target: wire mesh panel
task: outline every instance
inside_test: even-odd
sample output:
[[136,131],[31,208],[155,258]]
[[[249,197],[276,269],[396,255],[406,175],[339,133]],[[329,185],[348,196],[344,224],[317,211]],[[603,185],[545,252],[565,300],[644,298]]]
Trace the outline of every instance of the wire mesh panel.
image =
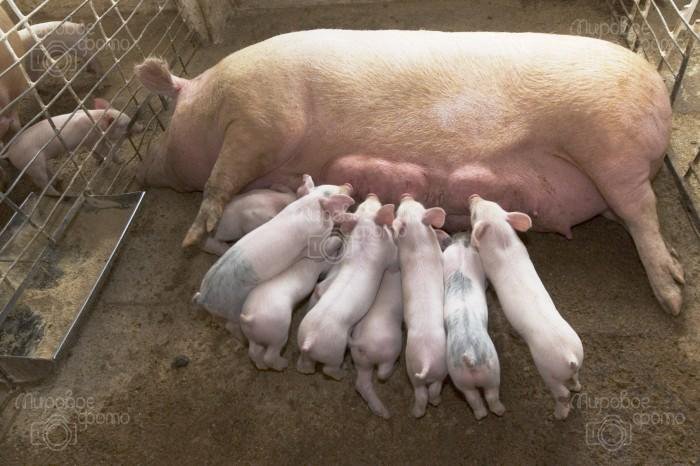
[[[196,39],[183,20],[174,1],[118,0],[4,0],[0,4],[0,135],[2,140],[0,194],[0,325],[15,311],[28,285],[68,272],[51,270],[56,266],[56,250],[70,248],[77,238],[69,237],[67,230],[81,210],[96,208],[96,196],[124,193],[130,189],[135,175],[135,167],[154,137],[165,128],[166,102],[149,95],[134,78],[133,65],[151,55],[164,56],[176,73],[187,76],[187,65],[196,52]],[[101,232],[84,232],[99,238]],[[95,265],[102,268],[104,258]]]
[[[620,25],[619,32],[631,49],[641,54],[654,65],[667,83],[674,109],[677,110],[683,88],[688,88],[688,93],[698,94],[698,89],[690,89],[685,78],[693,66],[699,64],[698,57],[700,53],[700,22],[697,18],[699,0],[692,0],[684,6],[679,6],[671,0],[612,0],[611,5]],[[683,147],[678,150],[670,150],[666,162],[679,189],[684,206],[691,216],[696,232],[700,232],[700,152],[699,147]],[[683,121],[683,126],[692,127],[691,122]],[[693,105],[697,106],[700,102],[696,101]]]

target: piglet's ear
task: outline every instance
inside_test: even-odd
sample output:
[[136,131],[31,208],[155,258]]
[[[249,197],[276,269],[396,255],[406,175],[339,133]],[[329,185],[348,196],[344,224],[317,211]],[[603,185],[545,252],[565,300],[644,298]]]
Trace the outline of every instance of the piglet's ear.
[[304,196],[310,193],[315,186],[313,180],[310,175],[304,174],[302,178],[303,179],[302,184],[297,190],[297,197],[299,198]]
[[342,214],[352,205],[354,204],[354,200],[351,197],[344,194],[336,194],[326,198],[321,198],[319,201],[323,210],[328,213],[334,221]]
[[358,221],[358,216],[353,213],[349,213],[345,212],[347,213],[340,214],[337,219],[337,223],[339,223],[340,227],[340,231],[344,234],[350,234],[355,227]]
[[529,230],[532,226],[532,220],[527,214],[519,212],[509,212],[507,215],[507,220],[510,225],[516,230],[521,232],[525,232]]
[[435,228],[440,228],[444,225],[446,216],[445,212],[442,208],[438,207],[433,207],[425,211],[421,222],[425,225],[429,225]]
[[111,106],[109,102],[105,99],[101,98],[94,98],[93,105],[94,109],[98,110],[102,109],[103,110],[109,109]]
[[474,226],[472,232],[471,244],[478,249],[480,240],[481,240],[490,227],[490,224],[484,221],[478,221]]
[[442,250],[444,250],[452,243],[452,239],[449,234],[444,231],[445,230],[438,229],[434,229],[437,238],[439,243]]
[[392,223],[393,223],[395,218],[394,213],[394,204],[386,204],[381,207],[377,212],[374,220],[377,225],[382,226],[386,226],[391,227]]

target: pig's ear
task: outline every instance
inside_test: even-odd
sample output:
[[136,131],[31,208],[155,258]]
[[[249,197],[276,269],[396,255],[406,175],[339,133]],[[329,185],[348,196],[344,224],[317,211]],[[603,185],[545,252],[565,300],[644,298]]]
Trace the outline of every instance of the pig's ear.
[[312,178],[309,174],[304,174],[302,178],[303,180],[302,184],[297,190],[297,197],[302,197],[310,193],[315,186]]
[[110,108],[111,106],[109,102],[105,99],[101,98],[94,98],[93,103],[93,105],[94,109],[99,110],[105,110]]
[[438,207],[433,207],[425,211],[421,222],[425,225],[429,225],[435,228],[440,228],[444,225],[446,216],[445,212],[442,208]]
[[452,243],[452,239],[449,234],[444,231],[445,230],[438,229],[434,229],[437,238],[439,243],[442,250],[444,250]]
[[350,234],[356,225],[358,221],[358,216],[353,213],[349,213],[340,214],[337,220],[337,224],[339,222],[340,230],[343,234]]
[[386,204],[381,207],[377,212],[374,220],[377,225],[390,227],[394,221],[394,210],[395,206],[392,204]]
[[507,220],[510,225],[516,230],[521,232],[525,232],[529,230],[532,226],[532,220],[527,214],[519,212],[509,212],[507,215]]
[[490,227],[490,224],[484,221],[477,221],[472,230],[471,244],[478,249],[480,240],[481,240]]
[[349,196],[342,194],[336,194],[326,198],[321,198],[319,201],[321,206],[324,211],[329,213],[331,217],[334,221],[352,205],[354,204],[354,200]]
[[396,240],[399,236],[403,236],[405,233],[405,225],[404,223],[401,219],[397,218],[392,222],[392,225],[393,235]]

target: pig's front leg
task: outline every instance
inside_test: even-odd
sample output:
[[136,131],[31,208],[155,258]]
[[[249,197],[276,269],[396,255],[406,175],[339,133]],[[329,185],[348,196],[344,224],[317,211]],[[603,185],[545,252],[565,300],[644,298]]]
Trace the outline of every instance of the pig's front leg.
[[223,212],[225,206],[237,192],[272,168],[275,157],[277,151],[273,149],[265,136],[260,137],[254,131],[236,123],[231,123],[225,133],[223,144],[216,162],[204,189],[203,198],[199,211],[182,244],[185,248],[200,243],[206,233],[214,231]]

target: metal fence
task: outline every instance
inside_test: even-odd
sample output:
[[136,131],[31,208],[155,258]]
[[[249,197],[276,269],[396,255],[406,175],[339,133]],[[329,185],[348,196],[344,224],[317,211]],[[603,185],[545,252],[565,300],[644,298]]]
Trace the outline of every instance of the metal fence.
[[[78,0],[71,2],[44,0],[4,0],[0,5],[4,12],[0,40],[0,112],[2,186],[0,193],[0,249],[0,325],[5,320],[35,272],[51,266],[50,251],[58,245],[69,224],[83,206],[95,196],[124,193],[133,181],[136,165],[153,137],[163,130],[167,103],[149,95],[134,78],[133,65],[151,55],[165,57],[177,74],[188,75],[187,68],[197,49],[196,39],[185,23],[174,0]],[[106,100],[112,113],[94,111],[106,107]]]

